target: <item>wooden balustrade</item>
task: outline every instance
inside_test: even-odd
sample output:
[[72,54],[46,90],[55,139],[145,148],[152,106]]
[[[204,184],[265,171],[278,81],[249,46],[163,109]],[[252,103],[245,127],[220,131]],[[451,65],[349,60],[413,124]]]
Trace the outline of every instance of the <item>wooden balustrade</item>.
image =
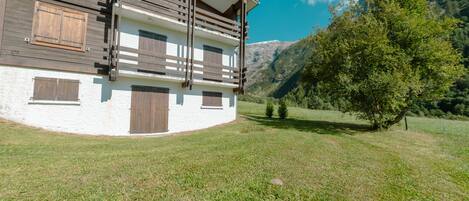
[[[120,66],[124,66],[139,70],[143,72],[151,73],[169,76],[173,77],[184,78],[185,72],[185,66],[186,58],[168,55],[164,55],[153,52],[124,47],[119,47],[119,60],[118,62]],[[237,85],[239,82],[239,69],[237,68],[215,64],[197,60],[194,60],[193,75],[195,79],[203,80],[216,81],[216,82],[233,84]],[[131,64],[131,62],[123,62],[122,60],[132,61],[132,63],[139,63],[137,64]],[[122,52],[132,53],[130,54],[122,54]],[[131,55],[139,55],[137,56],[129,56]]]
[[[152,12],[170,19],[185,23],[187,19],[188,11],[187,3],[183,0],[122,0],[121,2],[124,4],[133,6],[146,11]],[[199,8],[196,8],[196,27],[218,32],[239,39],[241,36],[241,24],[234,20],[216,14]]]

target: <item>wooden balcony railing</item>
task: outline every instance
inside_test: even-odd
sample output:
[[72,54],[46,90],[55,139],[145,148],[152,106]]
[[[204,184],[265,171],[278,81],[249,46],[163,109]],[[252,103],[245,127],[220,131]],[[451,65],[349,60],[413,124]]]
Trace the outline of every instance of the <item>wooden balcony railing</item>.
[[[186,23],[188,12],[188,8],[186,0],[120,0],[123,4],[132,6],[150,12],[163,16],[167,18],[181,22]],[[241,35],[240,31],[241,29],[241,24],[236,21],[216,14],[202,9],[196,8],[196,18],[195,23],[196,27],[197,27],[221,33],[235,38],[240,39]]]
[[[141,72],[157,74],[162,75],[179,78],[185,78],[185,74],[186,58],[168,55],[163,55],[153,52],[124,47],[120,47],[118,51],[130,53],[132,54],[119,54],[119,58],[118,65],[127,67],[138,70]],[[236,85],[239,84],[239,69],[237,68],[216,64],[195,60],[194,59],[193,74],[194,79],[218,82],[232,84]],[[124,62],[121,60],[127,60],[137,64],[130,64],[130,62]],[[128,56],[130,55],[139,55],[137,56]]]

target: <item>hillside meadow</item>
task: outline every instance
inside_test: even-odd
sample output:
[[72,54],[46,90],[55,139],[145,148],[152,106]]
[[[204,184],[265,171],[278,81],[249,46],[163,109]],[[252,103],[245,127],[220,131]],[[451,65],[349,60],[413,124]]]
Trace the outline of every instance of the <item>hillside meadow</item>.
[[[94,137],[61,134],[23,126],[4,120],[0,120],[0,200],[218,200],[469,200],[469,122],[419,118],[409,118],[410,131],[404,131],[402,124],[388,131],[370,132],[366,123],[338,112],[309,110],[290,107],[290,119],[283,121],[264,118],[264,105],[240,102],[239,109],[240,116],[237,122],[196,132],[164,137],[136,137],[128,138]],[[284,185],[272,185],[273,178],[281,180]]]

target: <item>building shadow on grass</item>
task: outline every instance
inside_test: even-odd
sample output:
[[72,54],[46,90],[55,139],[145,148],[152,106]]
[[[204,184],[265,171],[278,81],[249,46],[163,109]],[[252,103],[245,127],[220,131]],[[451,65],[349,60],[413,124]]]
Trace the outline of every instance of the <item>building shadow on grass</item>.
[[371,132],[372,130],[369,125],[362,124],[344,123],[324,121],[310,120],[303,120],[291,118],[284,120],[274,119],[270,119],[266,117],[257,116],[253,115],[244,115],[245,118],[251,121],[253,121],[265,126],[278,129],[294,129],[303,132],[308,132],[327,135],[353,135],[362,132]]

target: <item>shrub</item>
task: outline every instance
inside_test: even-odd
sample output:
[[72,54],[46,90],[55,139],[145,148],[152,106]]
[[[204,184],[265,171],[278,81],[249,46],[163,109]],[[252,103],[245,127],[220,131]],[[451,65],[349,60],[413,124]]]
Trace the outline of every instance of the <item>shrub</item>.
[[464,115],[465,110],[466,108],[464,104],[457,104],[454,108],[456,114],[459,115]]
[[266,106],[266,109],[265,114],[268,118],[272,118],[274,111],[274,107],[272,103],[272,102],[269,101]]
[[431,111],[430,109],[430,114],[435,117],[443,117],[445,114],[442,110],[438,109],[432,109]]
[[278,114],[281,120],[282,119],[286,119],[288,116],[288,109],[286,104],[284,100],[280,100],[279,103]]

